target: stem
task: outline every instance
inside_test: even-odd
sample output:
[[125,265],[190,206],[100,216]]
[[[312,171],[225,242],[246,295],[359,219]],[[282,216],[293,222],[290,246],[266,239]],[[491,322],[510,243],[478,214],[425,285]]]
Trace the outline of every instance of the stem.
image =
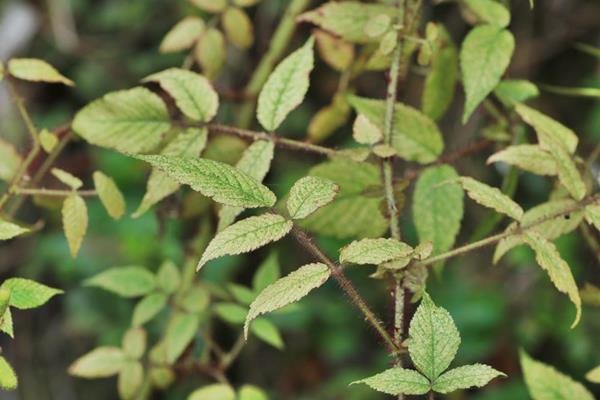
[[457,248],[447,252],[442,253],[436,256],[428,258],[420,263],[422,265],[429,265],[478,249],[495,243],[510,236],[521,234],[530,229],[543,223],[553,219],[567,215],[584,207],[590,204],[600,203],[600,193],[582,200],[575,205],[558,213],[552,214],[539,219],[527,225],[516,228],[518,229],[509,230]]
[[220,366],[222,370],[226,370],[235,360],[241,352],[245,344],[245,336],[242,331],[235,342],[230,351],[222,356]]
[[367,321],[376,331],[383,340],[390,353],[394,355],[400,353],[400,348],[386,330],[383,324],[370,308],[351,282],[345,275],[342,267],[333,262],[313,241],[304,231],[294,227],[292,233],[295,239],[307,250],[320,261],[327,265],[331,269],[331,274],[338,284],[347,295],[358,310],[362,312]]
[[91,197],[99,195],[96,190],[81,190],[77,191],[71,190],[61,190],[41,188],[30,188],[32,189],[18,187],[13,189],[13,193],[20,195],[34,196],[37,195],[43,196],[62,197],[67,197],[74,194],[85,197]]
[[247,128],[251,125],[254,115],[256,104],[256,98],[270,74],[273,70],[277,61],[281,58],[293,36],[296,24],[296,17],[309,6],[311,0],[291,0],[291,1],[278,27],[274,33],[267,52],[265,53],[247,85],[244,92],[247,99],[239,111],[238,121],[238,125],[243,128]]

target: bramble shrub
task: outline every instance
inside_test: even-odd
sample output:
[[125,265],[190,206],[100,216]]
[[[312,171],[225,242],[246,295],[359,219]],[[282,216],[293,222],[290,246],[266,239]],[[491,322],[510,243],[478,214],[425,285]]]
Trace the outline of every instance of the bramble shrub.
[[[544,280],[555,288],[553,296],[531,301],[572,302],[573,315],[552,319],[553,330],[578,329],[587,319],[583,304],[599,305],[600,289],[572,270],[554,241],[577,230],[589,246],[590,270],[599,262],[600,196],[593,166],[600,151],[582,151],[577,133],[538,108],[540,85],[506,74],[516,47],[508,0],[461,0],[445,5],[417,0],[369,1],[285,1],[273,28],[259,27],[251,16],[272,0],[189,0],[184,15],[161,40],[159,52],[183,54],[183,66],[154,71],[134,85],[107,93],[76,112],[71,120],[55,129],[38,129],[20,92],[25,82],[62,84],[77,92],[77,84],[41,58],[11,58],[0,66],[1,83],[8,88],[32,141],[28,151],[19,151],[6,139],[0,139],[0,177],[5,183],[0,203],[0,236],[4,249],[35,238],[45,223],[33,220],[25,205],[44,217],[50,230],[60,218],[70,253],[83,266],[94,256],[104,269],[83,281],[84,291],[102,290],[113,295],[111,302],[135,304],[118,341],[105,338],[70,364],[69,375],[89,379],[117,377],[114,391],[121,399],[186,398],[190,400],[253,400],[289,398],[332,398],[325,390],[305,397],[280,394],[279,371],[266,367],[277,357],[287,357],[285,346],[314,337],[294,335],[293,314],[309,303],[313,320],[328,324],[327,297],[303,304],[331,280],[340,288],[335,301],[348,301],[369,329],[359,346],[386,352],[385,361],[353,359],[368,374],[346,374],[343,398],[444,398],[460,399],[486,385],[502,387],[507,380],[525,381],[530,397],[539,400],[586,400],[594,397],[582,383],[529,356],[529,345],[512,336],[502,348],[520,359],[521,370],[474,351],[469,362],[455,361],[462,340],[445,296],[437,299],[435,285],[466,287],[445,273],[489,245],[496,250],[478,259],[478,276],[489,274],[498,287],[534,266],[523,257],[510,259],[519,268],[500,273],[492,264],[502,264],[514,248],[528,248]],[[117,259],[109,247],[93,254],[82,250],[87,231],[100,221],[88,219],[88,208],[98,200],[106,210],[104,220],[125,218],[141,246],[160,248],[166,244],[149,233],[143,219],[154,213],[163,223],[162,235],[176,235],[175,251],[158,251],[162,259],[148,265]],[[125,168],[149,168],[142,201],[125,196],[110,171],[95,170],[85,176],[58,164],[64,150],[75,140],[81,153],[99,147],[129,160]],[[0,329],[13,338],[13,314],[71,294],[29,279],[11,276],[0,285]],[[312,92],[330,92],[330,99],[301,128],[306,137],[295,139],[285,134],[291,116]],[[521,202],[516,187],[533,182],[550,184],[549,196],[537,204]],[[437,6],[461,12],[464,36],[436,20]],[[0,387],[9,391],[19,387],[9,356],[0,356]],[[597,88],[547,87],[547,92],[598,99]],[[251,369],[272,376],[244,381],[235,367],[247,350]],[[458,161],[489,152],[483,172],[455,166]],[[281,351],[267,361],[255,354],[256,340]],[[420,92],[421,104],[406,104],[403,93],[414,81]],[[246,76],[239,67],[249,50],[262,54],[258,65],[243,65],[252,72]],[[477,141],[461,148],[457,131],[476,129]],[[464,321],[463,307],[478,306],[464,301],[450,308]],[[269,32],[265,47],[255,45],[256,31]],[[292,153],[313,165],[299,173]],[[590,382],[600,383],[600,366],[585,375]],[[587,58],[598,57],[598,48],[580,45]],[[453,118],[453,129],[442,133],[440,121]],[[318,83],[313,80],[315,66],[327,71]],[[244,81],[240,96],[232,96],[228,89]],[[338,336],[349,335],[354,327],[336,326]],[[168,232],[169,220],[178,220],[184,228]],[[366,269],[372,278],[358,286],[359,274]],[[387,298],[387,312],[381,310],[380,299]],[[535,307],[530,301],[520,301],[519,307]],[[487,318],[476,310],[469,318]]]

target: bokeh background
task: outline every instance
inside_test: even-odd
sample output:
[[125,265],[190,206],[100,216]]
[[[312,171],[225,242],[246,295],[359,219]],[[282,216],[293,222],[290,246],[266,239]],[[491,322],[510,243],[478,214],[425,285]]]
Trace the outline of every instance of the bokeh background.
[[[3,352],[16,368],[21,382],[17,392],[0,392],[0,400],[91,400],[116,398],[115,379],[88,381],[70,377],[65,370],[73,360],[100,344],[117,344],[128,325],[134,303],[82,285],[84,280],[109,267],[119,265],[142,265],[154,271],[165,258],[182,263],[185,243],[198,225],[181,218],[182,195],[175,195],[139,219],[110,220],[97,200],[89,201],[90,221],[88,234],[77,260],[71,258],[61,229],[60,208],[48,204],[41,208],[28,203],[21,209],[20,219],[32,223],[43,218],[45,225],[39,234],[0,245],[0,280],[15,276],[28,277],[65,290],[66,294],[37,310],[14,313],[16,340],[0,339]],[[16,56],[45,58],[78,84],[75,88],[25,83],[18,85],[38,126],[52,129],[68,121],[80,107],[109,91],[131,87],[148,74],[183,63],[185,55],[161,55],[157,48],[163,36],[182,16],[202,13],[182,0],[0,0],[0,60]],[[456,363],[485,362],[509,374],[509,378],[496,380],[482,391],[458,393],[447,398],[481,400],[528,399],[518,363],[518,348],[526,348],[534,357],[555,366],[578,380],[600,361],[600,308],[586,305],[582,322],[573,330],[568,329],[573,317],[572,305],[554,289],[527,249],[519,246],[494,267],[491,262],[492,249],[485,249],[450,261],[440,274],[431,276],[428,284],[434,300],[451,312],[463,337]],[[302,301],[294,312],[272,318],[284,333],[286,348],[284,353],[255,340],[249,342],[230,375],[234,384],[253,383],[268,389],[274,399],[375,400],[385,397],[359,386],[347,387],[348,382],[383,370],[389,363],[376,336],[332,283]],[[518,47],[507,75],[546,84],[600,88],[600,64],[597,59],[574,48],[577,42],[600,46],[600,2],[596,0],[537,0],[533,11],[526,0],[513,0],[511,31],[515,34]],[[114,178],[125,194],[130,215],[143,196],[148,169],[138,161],[74,140],[60,158],[57,165],[90,182],[91,172],[100,169]],[[226,66],[215,86],[229,102],[220,110],[219,121],[234,121],[236,96],[259,60],[286,5],[286,0],[266,0],[250,11],[256,30],[256,43],[247,53],[229,48]],[[598,99],[564,96],[544,91],[535,105],[574,129],[580,137],[579,155],[588,156],[600,143],[600,103]],[[303,140],[310,117],[331,99],[337,84],[337,73],[318,61],[308,98],[279,131],[288,136]],[[558,239],[557,246],[574,270],[578,283],[600,284],[600,263],[577,231]],[[286,193],[293,182],[321,159],[308,155],[297,155],[279,150],[266,182],[278,195]],[[441,125],[449,152],[479,140],[484,116],[478,114],[464,127],[460,122],[462,94],[458,88],[455,101]],[[248,282],[269,249],[238,257],[227,257],[205,269],[203,280]],[[0,81],[0,138],[15,143],[22,152],[28,148],[27,134]],[[445,23],[457,44],[469,29],[454,2],[425,0],[425,18]],[[392,319],[386,282],[369,279],[367,270],[356,269],[349,275],[388,323]],[[493,146],[455,162],[456,170],[499,186],[503,171],[484,166]],[[545,201],[552,187],[547,179],[522,173],[515,198],[527,208]],[[276,244],[284,274],[309,259],[290,239]],[[360,94],[383,98],[385,81],[382,73],[367,73],[356,82]],[[174,390],[154,395],[156,399],[182,400],[189,391],[205,382],[200,376],[180,377]],[[403,91],[402,100],[418,107],[424,77],[413,70]],[[469,204],[458,243],[466,243],[486,211]],[[349,124],[327,140],[326,144],[341,147],[351,142]],[[402,220],[405,240],[415,245],[416,237],[407,207]],[[345,242],[319,236],[318,240],[332,256]],[[236,332],[223,325],[217,333],[224,344],[233,341]],[[304,42],[310,28],[301,25],[290,48]],[[234,160],[240,153],[233,144],[226,156]],[[600,396],[600,386],[585,385]],[[149,331],[157,335],[159,323]]]

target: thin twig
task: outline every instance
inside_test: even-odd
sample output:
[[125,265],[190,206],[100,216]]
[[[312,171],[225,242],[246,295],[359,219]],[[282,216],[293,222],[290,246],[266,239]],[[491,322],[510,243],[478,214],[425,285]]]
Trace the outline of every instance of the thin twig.
[[70,196],[75,194],[84,197],[93,197],[98,195],[97,190],[63,190],[40,188],[22,188],[18,187],[13,189],[14,193],[19,195],[36,196],[66,197]]

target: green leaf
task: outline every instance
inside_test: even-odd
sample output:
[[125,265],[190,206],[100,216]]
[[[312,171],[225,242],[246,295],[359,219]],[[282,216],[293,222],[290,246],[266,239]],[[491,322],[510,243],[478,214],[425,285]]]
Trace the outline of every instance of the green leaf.
[[201,35],[205,28],[204,22],[201,17],[189,16],[183,19],[170,29],[161,42],[159,50],[163,53],[179,52],[191,48]]
[[578,289],[569,266],[561,257],[554,244],[535,232],[526,232],[523,237],[527,243],[534,251],[536,255],[536,260],[540,267],[547,272],[552,282],[559,291],[568,295],[570,299],[576,307],[576,315],[571,327],[575,327],[579,321],[581,314],[581,301]]
[[14,338],[14,331],[13,326],[12,315],[10,309],[11,308],[6,308],[6,309],[0,321],[0,331],[4,332],[12,338]]
[[[258,182],[262,182],[269,171],[274,154],[274,142],[265,140],[258,140],[249,146],[244,152],[236,165],[236,169],[246,174]],[[219,211],[219,222],[217,230],[220,231],[232,224],[239,215],[244,209],[243,207],[229,206],[223,206]]]
[[44,61],[39,59],[27,58],[15,58],[8,61],[8,71],[13,77],[28,81],[40,82],[61,83],[70,86],[74,86],[74,82],[63,75],[51,65]]
[[17,388],[18,384],[18,379],[16,374],[11,366],[8,362],[4,357],[0,356],[0,389],[5,390],[13,390]]
[[463,124],[467,121],[475,109],[497,85],[510,62],[515,46],[514,36],[508,31],[493,25],[482,25],[472,29],[463,42],[460,53],[460,64],[466,96],[465,108],[463,116]]
[[29,232],[29,229],[21,227],[17,225],[7,221],[0,219],[0,240],[8,240],[23,234]]
[[418,372],[413,370],[395,367],[368,378],[353,382],[352,384],[364,383],[373,389],[381,392],[396,396],[400,394],[413,395],[418,395],[425,394],[430,391],[431,386],[429,380]]
[[22,158],[12,144],[1,139],[0,140],[0,179],[8,182],[12,180],[14,176],[17,172],[22,162]]
[[125,212],[125,200],[121,192],[113,179],[99,171],[95,171],[93,175],[94,184],[99,197],[102,203],[110,216],[114,219],[120,219]]
[[99,347],[86,354],[75,361],[69,368],[69,374],[75,376],[86,378],[100,378],[109,377],[118,374],[126,364],[127,360],[125,353],[120,348],[114,347]]
[[532,98],[538,97],[540,93],[538,87],[533,83],[527,80],[507,79],[500,82],[494,90],[494,93],[505,105],[512,106],[516,104],[524,102]]
[[255,386],[249,385],[243,385],[238,392],[238,400],[268,400],[267,394],[261,389]]
[[142,387],[144,380],[144,372],[142,364],[138,361],[128,361],[119,373],[117,387],[120,398],[124,400],[134,400]]
[[444,373],[435,380],[432,387],[434,391],[441,393],[449,393],[459,389],[467,389],[473,387],[483,387],[491,380],[499,376],[506,376],[504,373],[500,372],[489,366],[482,364],[476,364],[472,365],[468,365],[455,368]]
[[285,277],[266,287],[256,298],[252,303],[245,320],[244,331],[247,339],[248,331],[250,324],[254,319],[262,314],[276,310],[295,302],[304,297],[314,289],[319,287],[325,283],[330,276],[331,272],[327,265],[320,263],[315,263],[302,266]]
[[210,294],[208,290],[203,286],[195,285],[189,289],[179,301],[178,305],[184,310],[191,313],[200,313],[205,310],[208,306],[210,302]]
[[[444,145],[442,135],[434,121],[416,109],[397,102],[395,109],[391,143],[399,156],[407,160],[422,163],[428,163],[434,161],[442,152]],[[358,97],[350,95],[349,102],[357,112],[365,116],[382,131],[385,113],[385,101]]]
[[[339,238],[372,237],[379,237],[388,229],[388,223],[380,211],[380,204],[383,200],[383,191],[381,187],[380,171],[377,167],[371,164],[355,162],[346,158],[339,158],[318,165],[312,168],[308,174],[330,180],[337,184],[340,189],[338,195],[331,203],[320,209],[306,219],[301,221],[301,225],[310,231]],[[366,194],[373,191],[382,193],[376,196]]]
[[227,7],[228,1],[226,0],[190,0],[191,3],[203,10],[210,13],[220,13],[224,11]]
[[229,42],[241,49],[247,49],[251,47],[254,42],[254,34],[252,22],[246,13],[238,7],[228,7],[226,11],[221,15],[222,24],[225,34]]
[[88,216],[86,204],[82,197],[75,195],[71,195],[64,200],[62,210],[62,219],[64,232],[66,237],[71,255],[75,258],[79,251],[88,227]]
[[135,153],[152,151],[159,145],[171,125],[169,114],[166,106],[159,96],[144,88],[139,87],[131,89],[113,92],[89,104],[76,114],[72,126],[74,131],[90,143],[100,146],[114,149],[126,153]]
[[85,281],[86,286],[98,287],[126,298],[143,296],[153,291],[156,287],[156,280],[153,274],[143,267],[133,266],[126,266],[122,267],[115,267],[107,270]]
[[310,215],[320,208],[333,201],[339,190],[339,187],[331,181],[323,178],[311,176],[307,176],[295,182],[289,193],[289,197],[287,201],[287,207],[289,214],[292,219],[303,219]]
[[465,0],[466,5],[478,18],[482,22],[491,24],[503,28],[509,25],[510,21],[510,11],[503,5],[501,3],[494,0]]
[[211,384],[198,389],[191,393],[187,400],[235,400],[236,398],[234,390],[230,386],[226,384]]
[[208,28],[200,37],[194,50],[194,54],[197,62],[201,65],[203,73],[208,79],[213,80],[216,78],[221,70],[226,58],[226,46],[225,39],[221,31],[215,28]]
[[571,156],[561,144],[550,136],[547,136],[544,140],[545,145],[555,160],[558,174],[559,181],[576,200],[581,200],[585,197],[587,190],[582,178]]
[[381,238],[377,239],[363,239],[358,241],[354,241],[340,250],[340,255],[339,259],[340,263],[369,264],[378,265],[382,263],[397,259],[410,257],[413,251],[412,247],[395,239]]
[[[180,132],[175,137],[161,152],[162,155],[168,155],[179,156],[192,159],[197,158],[204,149],[206,145],[208,136],[208,132],[206,128],[188,128]],[[146,187],[146,192],[139,207],[133,215],[136,218],[140,216],[155,204],[178,190],[180,186],[178,182],[167,174],[157,169],[153,169],[148,179]]]
[[246,316],[248,312],[246,308],[234,303],[217,303],[213,308],[214,313],[221,319],[226,322],[233,325],[242,325],[246,319]]
[[236,301],[244,305],[249,306],[252,302],[256,296],[255,292],[249,288],[245,286],[233,283],[227,285],[228,290]]
[[422,300],[410,323],[408,348],[410,357],[417,369],[433,382],[448,368],[454,358],[461,341],[459,333],[450,314],[444,309],[435,305],[427,293],[424,293]]
[[600,231],[600,204],[591,204],[586,206],[584,210],[585,214],[585,218],[588,223],[592,225],[598,230]]
[[158,270],[157,275],[157,284],[165,293],[170,294],[174,293],[179,287],[181,283],[181,274],[178,268],[173,262],[169,261],[165,261]]
[[83,182],[78,178],[68,172],[61,169],[56,168],[52,168],[51,171],[52,175],[53,175],[64,184],[70,187],[71,189],[76,190],[83,186]]
[[136,360],[140,359],[144,354],[146,350],[147,340],[147,334],[145,330],[139,327],[135,327],[127,330],[124,335],[122,341],[122,348],[127,357],[131,359]]
[[52,288],[34,281],[22,278],[10,278],[2,283],[2,288],[10,290],[10,297],[9,304],[14,307],[20,309],[29,309],[38,307],[44,304],[56,295],[64,293],[62,290]]
[[594,396],[580,383],[560,372],[548,365],[530,358],[524,351],[520,351],[520,360],[524,375],[526,385],[533,400],[594,400]]
[[309,76],[314,66],[314,38],[311,37],[302,47],[291,54],[287,57],[277,66],[264,85],[259,95],[258,101],[257,116],[260,123],[267,131],[272,132],[276,130],[292,110],[302,103],[309,87]]
[[267,244],[278,240],[287,235],[293,226],[292,222],[279,215],[267,213],[262,215],[250,217],[242,220],[226,228],[217,234],[209,244],[198,264],[198,270],[207,262],[213,259],[226,255],[233,255],[240,254],[252,251]]
[[548,137],[552,137],[562,145],[570,154],[574,153],[578,143],[578,137],[572,130],[553,119],[538,111],[523,104],[517,104],[514,109],[524,121],[535,129],[538,134],[538,139],[544,148],[546,144],[544,140]]
[[151,293],[138,302],[134,310],[132,320],[132,326],[141,326],[153,319],[167,304],[168,296],[163,293]]
[[185,116],[197,121],[208,122],[213,119],[217,112],[219,104],[218,96],[211,84],[206,78],[199,74],[190,71],[177,68],[171,68],[161,72],[153,74],[143,79],[143,82],[156,82],[174,99],[177,106]]
[[280,333],[276,326],[271,323],[271,322],[264,318],[260,318],[255,320],[250,329],[253,334],[258,338],[268,344],[280,350],[284,348],[284,343]]
[[558,175],[556,163],[552,155],[537,145],[526,144],[510,146],[494,154],[488,158],[487,163],[502,162],[519,167],[521,169],[539,175]]
[[164,340],[166,347],[166,358],[168,363],[172,364],[182,355],[184,351],[192,341],[196,335],[200,321],[200,317],[196,314],[191,314],[176,312],[172,317],[167,326]]
[[590,87],[569,87],[541,84],[540,86],[542,90],[553,93],[565,96],[581,97],[596,98],[600,98],[600,88]]
[[522,218],[524,212],[522,208],[509,197],[496,188],[483,183],[469,177],[461,177],[459,181],[467,193],[469,197],[478,203],[486,207],[491,208],[518,221]]
[[428,167],[422,172],[417,181],[413,195],[412,208],[412,218],[415,224],[420,242],[430,241],[433,245],[433,255],[439,254],[452,248],[459,233],[464,211],[463,199],[465,194],[456,180],[458,173],[449,165]]
[[376,4],[367,4],[356,1],[352,1],[336,2],[330,1],[318,8],[304,13],[298,17],[298,21],[312,23],[338,36],[347,41],[362,44],[379,40],[370,36],[365,31],[366,24],[373,18],[382,15],[394,16],[395,12],[394,8],[388,6]]
[[136,157],[142,160],[148,162],[154,167],[164,172],[181,183],[189,185],[193,189],[218,202],[229,205],[251,208],[256,207],[270,207],[275,203],[276,199],[274,194],[267,188],[248,175],[224,163],[205,159],[191,159],[179,156],[151,155]]
[[589,371],[586,375],[586,379],[591,382],[596,383],[600,383],[600,366],[598,366],[593,369]]
[[42,129],[39,133],[38,137],[41,146],[46,153],[49,153],[58,145],[59,141],[58,137],[54,134],[46,129]]
[[257,293],[261,292],[262,290],[279,279],[281,275],[278,254],[276,251],[271,251],[267,257],[260,265],[254,275],[252,281],[254,291]]

